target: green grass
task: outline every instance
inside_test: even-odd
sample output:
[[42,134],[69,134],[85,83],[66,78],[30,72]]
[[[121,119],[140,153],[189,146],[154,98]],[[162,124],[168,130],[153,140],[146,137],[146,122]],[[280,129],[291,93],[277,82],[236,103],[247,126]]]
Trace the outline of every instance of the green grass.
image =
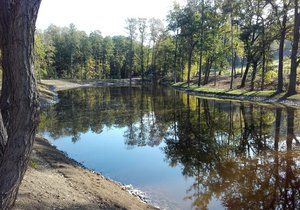
[[300,102],[300,94],[298,94],[288,97],[288,99],[293,100],[299,100]]
[[37,161],[32,159],[29,161],[29,166],[34,169],[37,169],[39,165]]
[[[256,91],[252,91],[240,89],[233,90],[216,88],[207,87],[205,86],[199,87],[193,83],[189,88],[186,82],[181,82],[172,85],[173,87],[182,88],[192,91],[205,94],[212,94],[228,96],[237,96],[262,97],[278,99],[284,97],[285,93],[278,94],[277,95],[275,90]],[[288,97],[289,100],[300,100],[300,94],[297,94],[292,96]]]

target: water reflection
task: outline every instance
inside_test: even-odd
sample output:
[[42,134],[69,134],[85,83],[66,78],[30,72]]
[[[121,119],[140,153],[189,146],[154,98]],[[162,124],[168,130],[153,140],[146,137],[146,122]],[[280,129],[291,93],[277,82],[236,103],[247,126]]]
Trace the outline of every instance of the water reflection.
[[123,137],[128,150],[138,147],[153,147],[162,146],[162,151],[165,157],[165,162],[171,167],[181,167],[181,172],[183,176],[191,178],[193,182],[188,189],[182,189],[186,194],[184,202],[189,202],[192,207],[199,209],[207,209],[212,201],[218,199],[224,208],[235,209],[297,209],[300,205],[300,154],[297,150],[300,144],[299,129],[300,122],[299,118],[300,110],[291,108],[266,106],[259,106],[251,103],[225,102],[202,99],[180,93],[164,87],[149,87],[119,88],[94,88],[65,91],[59,94],[59,103],[45,111],[42,116],[43,120],[40,126],[40,131],[49,133],[53,139],[58,139],[64,136],[70,136],[75,144],[83,134],[91,131],[98,134],[102,133],[104,128],[126,128]]

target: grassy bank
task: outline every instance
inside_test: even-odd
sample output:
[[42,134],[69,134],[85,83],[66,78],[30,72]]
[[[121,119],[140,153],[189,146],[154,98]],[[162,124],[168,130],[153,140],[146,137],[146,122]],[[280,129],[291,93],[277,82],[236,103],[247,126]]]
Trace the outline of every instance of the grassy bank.
[[192,94],[212,97],[223,98],[233,99],[246,100],[265,102],[282,103],[290,105],[295,105],[300,106],[300,94],[297,94],[289,97],[285,97],[285,93],[283,93],[277,94],[275,90],[257,91],[251,91],[243,89],[230,90],[228,89],[218,88],[203,86],[199,87],[195,84],[191,84],[190,86],[185,82],[181,82],[179,83],[173,84],[172,87],[179,90],[185,91]]

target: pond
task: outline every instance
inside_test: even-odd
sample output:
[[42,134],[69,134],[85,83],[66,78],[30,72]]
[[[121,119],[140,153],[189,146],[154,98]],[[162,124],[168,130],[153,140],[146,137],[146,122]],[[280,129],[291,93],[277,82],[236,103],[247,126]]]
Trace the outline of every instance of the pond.
[[41,116],[40,133],[59,149],[65,152],[72,158],[81,163],[88,168],[97,171],[110,178],[124,184],[130,184],[134,187],[143,191],[151,198],[153,204],[158,205],[164,209],[247,209],[294,209],[300,207],[300,109],[285,107],[200,98],[176,91],[170,88],[155,86],[145,87],[109,87],[77,89],[59,92],[59,103],[45,110]]

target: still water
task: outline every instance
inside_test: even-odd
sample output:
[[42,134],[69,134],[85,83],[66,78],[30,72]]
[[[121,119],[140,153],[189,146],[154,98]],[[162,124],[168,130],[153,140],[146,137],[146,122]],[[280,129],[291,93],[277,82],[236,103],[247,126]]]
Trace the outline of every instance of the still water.
[[40,132],[58,148],[83,165],[123,184],[130,184],[148,194],[154,204],[158,205],[164,209],[263,209],[298,209],[300,204],[300,109],[236,102],[202,99],[164,87],[106,87],[104,88],[89,88],[64,91],[59,93],[59,103],[48,109],[42,114],[42,120],[40,126]]

